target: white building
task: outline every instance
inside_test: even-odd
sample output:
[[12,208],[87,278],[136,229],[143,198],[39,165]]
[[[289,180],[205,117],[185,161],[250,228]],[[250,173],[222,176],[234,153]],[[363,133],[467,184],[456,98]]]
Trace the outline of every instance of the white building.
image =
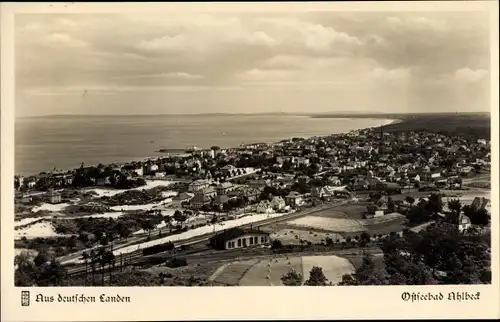
[[227,249],[254,247],[268,244],[270,242],[270,238],[269,233],[264,232],[257,230],[244,230],[240,228],[233,228],[210,238],[210,245],[216,249],[222,250]]
[[277,196],[273,198],[270,204],[271,208],[272,208],[277,211],[284,209],[286,207],[286,203],[284,199],[282,197],[278,196]]
[[461,232],[465,231],[471,227],[471,222],[470,218],[464,215],[465,214],[460,214],[459,219],[459,228],[458,226],[459,232]]
[[273,211],[273,210],[269,201],[263,200],[257,205],[256,212],[259,213],[272,213]]

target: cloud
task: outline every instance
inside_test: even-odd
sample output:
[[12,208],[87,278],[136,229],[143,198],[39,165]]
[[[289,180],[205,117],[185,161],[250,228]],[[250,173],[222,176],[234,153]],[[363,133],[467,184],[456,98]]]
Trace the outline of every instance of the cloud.
[[[322,11],[299,13],[249,13],[227,12],[197,14],[182,12],[167,15],[138,13],[123,15],[82,14],[32,15],[16,16],[15,42],[16,64],[16,89],[20,94],[19,109],[29,111],[32,105],[26,90],[37,89],[38,97],[53,95],[67,95],[65,88],[96,87],[100,93],[165,93],[161,100],[185,93],[205,93],[203,101],[211,101],[211,91],[229,90],[233,92],[247,91],[245,100],[251,99],[253,91],[261,93],[273,88],[272,98],[280,88],[292,97],[297,89],[315,90],[315,94],[300,96],[304,101],[321,99],[344,102],[345,107],[380,102],[387,102],[385,96],[400,95],[402,102],[431,106],[436,94],[440,90],[440,105],[452,104],[452,96],[466,84],[484,85],[490,67],[489,46],[489,25],[482,15],[470,12],[390,12],[356,12],[344,13]],[[402,83],[407,90],[396,93],[393,86]],[[116,103],[102,99],[103,105]],[[243,101],[236,94],[232,100]],[[128,100],[124,100],[123,109],[127,108]],[[329,106],[326,102],[318,105]]]
[[169,73],[148,74],[140,75],[131,75],[115,77],[113,78],[116,79],[159,79],[163,78],[172,79],[181,79],[190,80],[203,79],[204,77],[200,75],[196,75],[183,72],[171,72]]
[[378,79],[399,80],[407,79],[411,75],[410,70],[411,69],[405,68],[401,68],[389,70],[382,68],[375,68],[373,71],[373,76]]
[[56,20],[56,23],[63,27],[64,28],[68,29],[73,30],[77,29],[78,25],[75,21],[65,18],[60,18]]
[[89,46],[86,42],[77,39],[73,39],[72,37],[67,34],[61,33],[56,33],[49,35],[45,40],[50,44],[58,46],[69,47],[79,47],[77,48]]
[[482,80],[488,75],[488,71],[482,69],[474,70],[467,68],[463,68],[458,70],[454,73],[454,79],[459,82],[466,83],[474,83],[478,82]]
[[446,22],[441,20],[425,17],[419,16],[421,17],[406,17],[402,18],[396,17],[391,16],[386,18],[388,24],[395,28],[402,28],[405,30],[427,30],[425,29],[436,31],[445,31],[447,28]]

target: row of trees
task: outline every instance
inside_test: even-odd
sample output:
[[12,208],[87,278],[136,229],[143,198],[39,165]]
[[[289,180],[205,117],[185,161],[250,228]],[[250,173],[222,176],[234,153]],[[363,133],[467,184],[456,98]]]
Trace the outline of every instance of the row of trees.
[[116,258],[111,249],[101,247],[96,250],[93,249],[88,252],[83,252],[80,259],[84,261],[85,265],[85,281],[87,282],[88,269],[90,265],[91,271],[91,277],[92,285],[96,285],[96,272],[98,267],[100,267],[101,277],[101,285],[104,285],[105,281],[105,271],[106,265],[109,273],[109,277],[111,280],[116,263]]

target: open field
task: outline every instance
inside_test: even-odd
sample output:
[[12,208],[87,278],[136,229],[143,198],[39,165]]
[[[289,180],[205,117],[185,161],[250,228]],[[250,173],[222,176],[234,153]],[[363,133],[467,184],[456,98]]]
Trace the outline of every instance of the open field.
[[325,230],[339,233],[346,232],[362,232],[367,230],[359,221],[351,219],[335,218],[330,218],[315,216],[307,216],[300,218],[287,222],[287,224],[303,228],[310,228],[321,229]]
[[307,279],[309,277],[309,273],[314,266],[318,266],[322,268],[324,274],[328,280],[330,282],[334,285],[338,284],[342,279],[343,274],[350,274],[354,273],[355,269],[352,263],[347,259],[341,257],[335,256],[306,256],[302,258],[303,272],[304,279]]
[[262,260],[258,263],[250,268],[244,275],[239,282],[239,286],[278,286],[283,285],[281,281],[281,276],[287,273],[293,269],[302,274],[302,257],[292,257],[288,259],[285,257],[281,257],[281,258]]
[[308,229],[323,230],[333,232],[341,235],[344,237],[356,235],[363,232],[367,232],[371,234],[387,234],[394,231],[394,232],[403,230],[406,226],[405,224],[406,220],[405,216],[397,213],[393,213],[380,217],[369,219],[332,218],[329,218],[325,216],[319,216],[313,215],[307,216],[286,222],[289,225],[299,227],[303,230]]
[[342,257],[330,255],[322,256],[281,256],[264,259],[256,259],[227,263],[219,267],[214,275],[211,277],[214,282],[226,285],[255,286],[282,286],[281,277],[291,271],[294,270],[303,276],[303,282],[308,279],[309,273],[313,266],[321,266],[326,277],[335,285],[340,281],[343,275],[353,273],[355,269],[353,264],[347,259]]
[[252,260],[238,261],[227,264],[223,267],[222,271],[217,272],[217,276],[212,277],[214,282],[219,283],[225,285],[229,285],[233,286],[237,285],[245,273],[253,266],[262,261],[258,259],[250,259]]
[[330,209],[314,213],[314,216],[321,217],[338,218],[362,219],[362,213],[366,210],[366,206],[371,203],[365,202],[356,202],[358,203],[344,205]]
[[334,233],[328,233],[297,229],[282,229],[271,234],[271,239],[278,239],[285,245],[299,244],[300,239],[313,244],[325,243],[327,237],[331,238],[334,242],[338,240],[342,242],[343,238],[340,234]]

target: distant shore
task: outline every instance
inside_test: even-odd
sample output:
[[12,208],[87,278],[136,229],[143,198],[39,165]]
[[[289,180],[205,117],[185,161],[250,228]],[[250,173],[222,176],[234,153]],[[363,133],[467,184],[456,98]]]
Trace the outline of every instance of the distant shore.
[[[117,157],[117,160],[104,160],[101,162],[85,162],[84,159],[73,165],[65,166],[56,166],[56,169],[63,173],[73,170],[78,168],[82,161],[84,162],[84,166],[96,166],[100,163],[107,165],[113,164],[120,165],[136,162],[143,162],[154,159],[164,158],[170,155],[186,154],[181,152],[184,149],[171,148],[164,146],[155,146],[154,141],[147,143],[151,145],[150,155],[147,151],[148,155],[135,157],[121,158]],[[383,122],[381,118],[378,118],[380,122],[376,125],[362,126],[358,128],[354,128],[340,132],[334,132],[316,135],[304,135],[300,133],[284,136],[280,138],[276,138],[271,141],[255,139],[257,140],[253,142],[249,141],[240,143],[243,145],[259,142],[264,142],[271,145],[280,142],[278,141],[289,139],[293,137],[309,138],[310,137],[321,137],[349,132],[353,130],[359,130],[378,127],[401,122],[401,120],[390,119],[384,118]],[[25,171],[15,174],[25,176],[36,175],[42,172],[47,172],[53,170],[49,168],[37,172]],[[213,145],[217,145],[224,149],[238,148],[238,145],[223,146],[214,141]],[[285,114],[285,116],[295,116],[308,118],[308,115],[297,115]],[[337,119],[355,119],[357,118],[346,117],[346,115],[342,115],[342,117],[337,117]],[[205,144],[195,145],[206,149]],[[268,116],[278,116],[274,114],[264,114]],[[362,119],[369,119],[373,120],[373,118],[365,117]],[[168,152],[160,152],[160,150],[165,150]],[[206,114],[217,116],[216,114]],[[188,146],[184,147],[187,151]],[[246,114],[245,116],[250,116],[250,114]],[[55,116],[58,117],[65,117],[63,116]],[[259,116],[257,114],[253,116]]]

